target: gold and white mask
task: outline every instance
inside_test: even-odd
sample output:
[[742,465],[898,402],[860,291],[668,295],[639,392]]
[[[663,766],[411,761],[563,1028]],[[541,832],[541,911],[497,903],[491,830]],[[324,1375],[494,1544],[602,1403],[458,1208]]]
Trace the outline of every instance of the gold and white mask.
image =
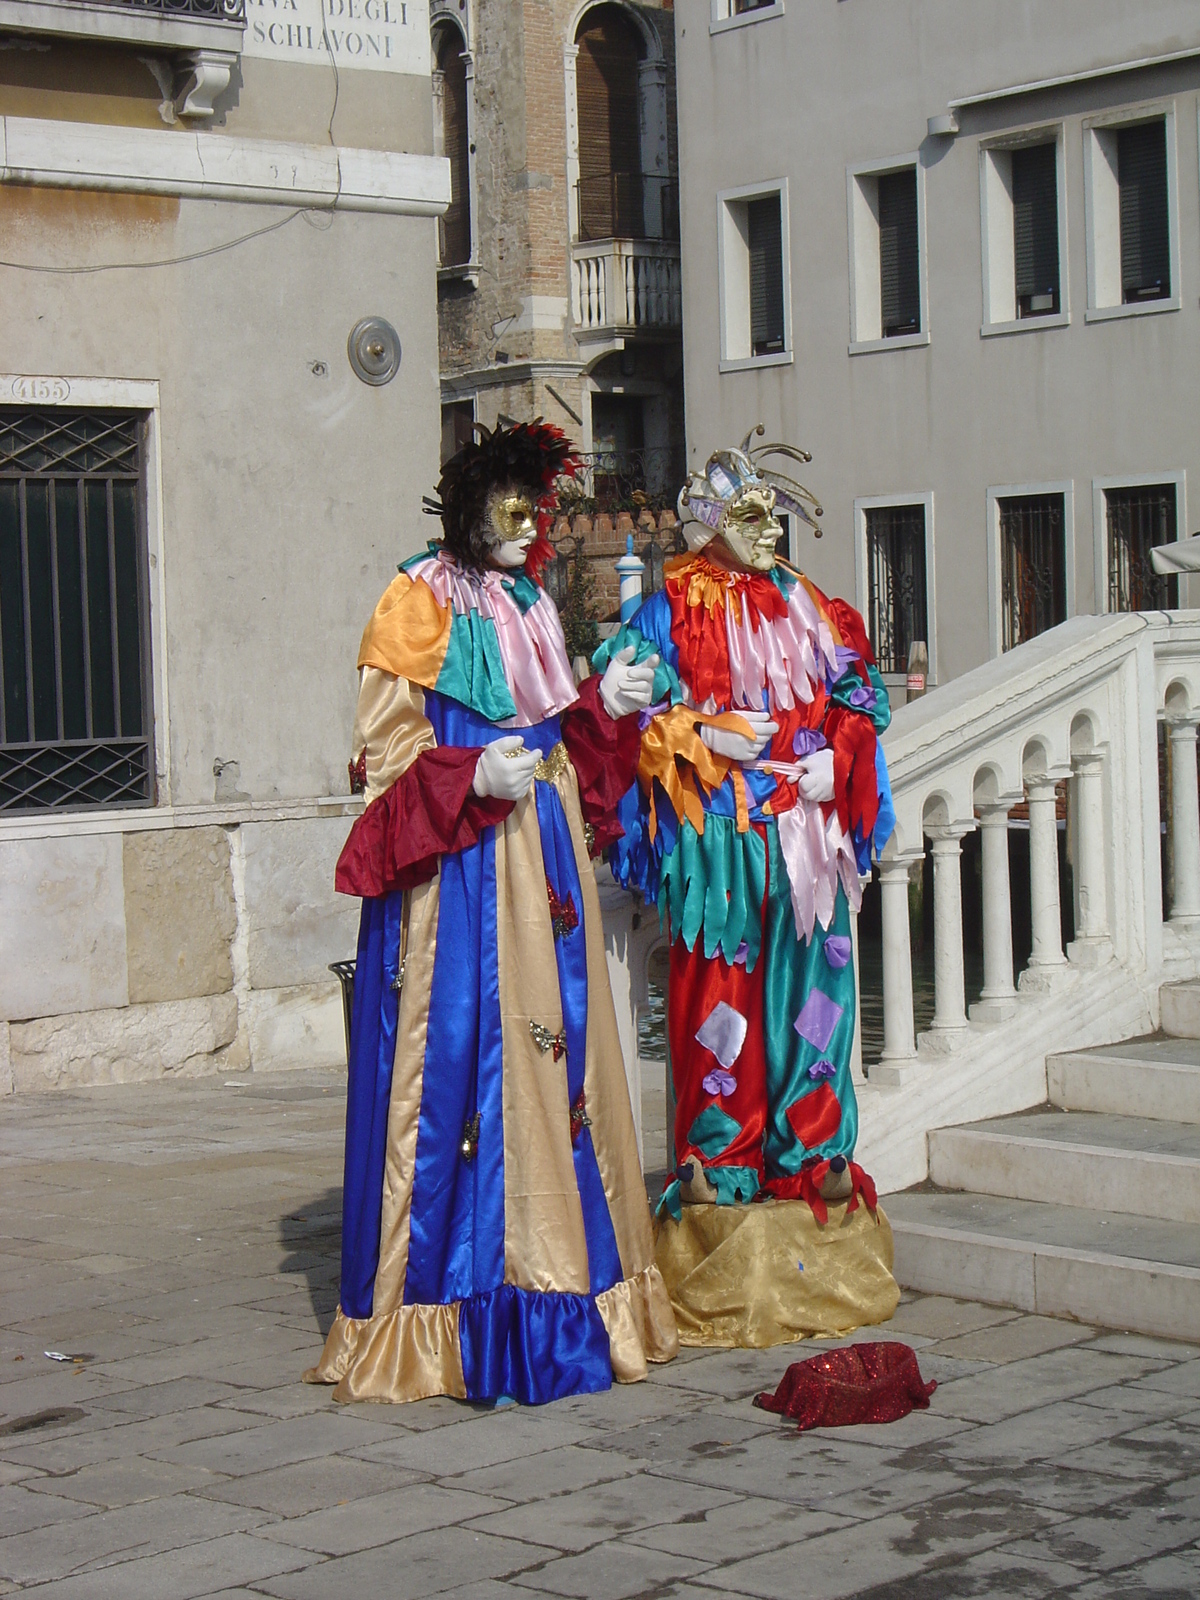
[[768,571],[775,565],[778,540],[783,536],[783,529],[775,513],[776,494],[771,487],[746,489],[727,510],[720,535],[730,552],[741,565],[759,571]]
[[510,484],[497,486],[489,495],[486,506],[486,537],[489,548],[489,556],[495,565],[506,568],[518,568],[524,565],[529,548],[537,536],[535,496],[530,489]]

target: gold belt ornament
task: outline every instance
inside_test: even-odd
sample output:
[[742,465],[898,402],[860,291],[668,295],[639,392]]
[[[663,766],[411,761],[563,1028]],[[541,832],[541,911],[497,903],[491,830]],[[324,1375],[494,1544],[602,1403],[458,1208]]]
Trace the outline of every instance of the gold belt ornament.
[[[539,759],[534,769],[534,780],[549,783],[553,782],[566,771],[569,764],[569,757],[565,744],[559,740],[547,755]],[[518,748],[503,751],[504,757],[512,759],[526,752],[522,749]]]

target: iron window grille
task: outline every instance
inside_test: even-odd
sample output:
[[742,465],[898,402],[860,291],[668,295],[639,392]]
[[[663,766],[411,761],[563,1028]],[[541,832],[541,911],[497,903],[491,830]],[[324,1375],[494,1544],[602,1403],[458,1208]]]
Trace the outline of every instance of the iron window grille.
[[1002,607],[1002,648],[1006,651],[1066,620],[1066,599],[1064,498],[1060,493],[1000,499],[999,506]]
[[1122,300],[1127,304],[1171,296],[1166,134],[1164,119],[1118,130],[1117,140]]
[[1175,576],[1154,573],[1149,552],[1156,545],[1172,542],[1176,539],[1176,492],[1173,484],[1107,489],[1105,493],[1108,552],[1108,608],[1111,613],[1157,609],[1175,609],[1178,605],[1178,583]]
[[925,508],[922,504],[867,509],[866,516],[868,583],[868,627],[880,672],[892,674],[905,673],[912,642],[928,639]]
[[1057,169],[1057,148],[1053,141],[1039,145],[1014,149],[1011,154],[1016,306],[1018,319],[1056,314],[1060,310]]
[[0,407],[0,811],[151,804],[155,795],[150,720],[147,580],[142,512],[142,421],[137,413]]
[[234,23],[244,24],[246,20],[246,0],[97,0],[114,9],[147,12],[168,16],[199,17]]
[[882,337],[887,339],[920,332],[920,287],[917,179],[915,168],[881,175],[878,181],[878,200]]

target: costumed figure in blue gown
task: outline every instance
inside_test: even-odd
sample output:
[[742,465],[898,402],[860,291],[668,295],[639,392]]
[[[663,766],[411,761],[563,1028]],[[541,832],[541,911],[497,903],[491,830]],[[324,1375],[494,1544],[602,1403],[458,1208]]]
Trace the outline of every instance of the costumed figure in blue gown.
[[338,890],[363,897],[351,1032],[339,1311],[310,1381],[335,1384],[338,1399],[410,1400],[432,1395],[537,1403],[635,1380],[677,1352],[677,1333],[659,1270],[609,983],[592,857],[619,835],[614,809],[638,765],[639,714],[649,703],[655,663],[632,664],[630,650],[576,688],[555,606],[537,580],[554,483],[576,467],[562,433],[539,422],[483,431],[445,466],[438,490],[444,538],[405,564],[380,601],[363,637],[351,773],[368,800],[338,863]]

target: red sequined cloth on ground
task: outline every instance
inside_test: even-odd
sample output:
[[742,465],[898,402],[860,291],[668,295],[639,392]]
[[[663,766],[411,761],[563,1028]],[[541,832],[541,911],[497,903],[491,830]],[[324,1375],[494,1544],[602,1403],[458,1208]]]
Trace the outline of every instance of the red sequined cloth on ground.
[[797,1421],[799,1431],[822,1427],[890,1422],[902,1418],[915,1408],[927,1408],[937,1381],[923,1381],[913,1349],[897,1342],[866,1342],[827,1352],[790,1365],[774,1394],[767,1392],[755,1396],[754,1405]]

